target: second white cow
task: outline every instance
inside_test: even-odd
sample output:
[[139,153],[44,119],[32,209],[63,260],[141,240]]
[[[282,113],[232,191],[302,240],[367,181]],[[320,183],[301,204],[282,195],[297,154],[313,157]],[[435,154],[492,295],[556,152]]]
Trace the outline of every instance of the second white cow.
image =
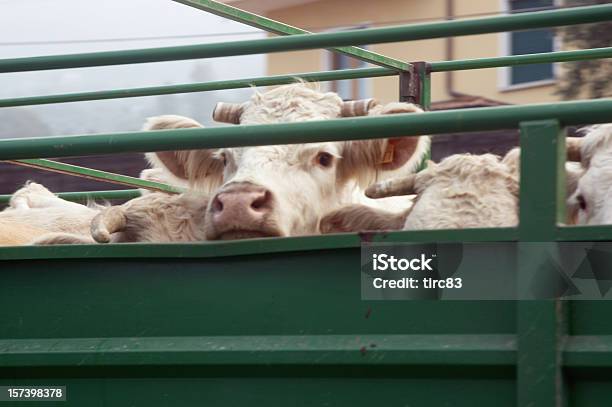
[[577,224],[612,224],[612,124],[604,124],[585,129],[586,135],[581,138],[568,139],[568,150],[576,159],[581,161],[585,172],[578,182],[576,190],[568,200],[569,211],[575,218]]

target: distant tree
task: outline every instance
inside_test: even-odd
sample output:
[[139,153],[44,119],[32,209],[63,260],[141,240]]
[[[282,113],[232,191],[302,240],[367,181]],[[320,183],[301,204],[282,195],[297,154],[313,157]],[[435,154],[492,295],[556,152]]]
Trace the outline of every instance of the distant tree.
[[[598,98],[612,96],[612,59],[600,59],[563,63],[564,74],[557,86],[557,93],[564,99],[573,99],[582,95],[589,98]],[[612,46],[612,20],[602,23],[568,26],[559,30],[563,42],[566,48],[575,49],[582,49],[608,47]],[[565,0],[565,6],[570,7],[612,3],[612,0]]]

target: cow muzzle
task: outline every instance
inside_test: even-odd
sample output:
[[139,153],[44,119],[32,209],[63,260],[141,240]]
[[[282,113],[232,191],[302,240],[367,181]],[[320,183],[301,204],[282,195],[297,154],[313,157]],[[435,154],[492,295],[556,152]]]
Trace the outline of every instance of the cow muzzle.
[[271,191],[261,186],[250,183],[242,182],[227,185],[220,190],[211,201],[208,208],[207,239],[212,240],[228,240],[261,237],[282,236],[275,220],[275,200]]

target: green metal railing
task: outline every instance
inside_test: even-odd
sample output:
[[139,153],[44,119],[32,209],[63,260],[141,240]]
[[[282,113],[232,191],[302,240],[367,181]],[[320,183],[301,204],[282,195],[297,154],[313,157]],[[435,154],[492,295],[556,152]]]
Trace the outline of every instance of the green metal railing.
[[[27,97],[0,99],[0,107],[11,107],[48,104],[113,99],[200,92],[247,88],[254,86],[267,86],[294,83],[297,78],[307,81],[330,81],[365,78],[395,76],[399,75],[399,71],[385,68],[361,68],[332,71],[298,73],[291,75],[282,75],[239,79],[198,83],[136,88],[117,89],[111,90]],[[503,57],[435,62],[429,64],[430,72],[441,72],[501,67],[528,64],[563,62],[607,58],[612,58],[612,47],[583,50],[565,51],[537,54],[507,56]]]
[[516,128],[523,122],[552,119],[558,120],[562,125],[609,122],[612,109],[612,99],[595,100],[481,108],[429,112],[417,115],[401,114],[371,117],[362,117],[292,123],[230,126],[222,127],[147,131],[103,134],[4,140],[0,142],[0,152],[2,159],[22,159],[28,157],[64,157],[119,153],[163,151],[181,149],[195,149],[263,145],[295,144],[301,143],[384,138],[391,136],[409,136],[455,132],[470,132],[501,129]]
[[[438,62],[427,64],[404,64],[399,71],[396,60],[352,47],[337,50],[353,55],[356,51],[363,60],[391,68],[370,68],[308,73],[201,83],[77,93],[14,98],[0,100],[0,107],[8,107],[134,97],[230,89],[291,83],[296,77],[310,81],[324,81],[399,75],[418,76],[420,89],[414,91],[416,95],[404,95],[401,99],[411,101],[417,99],[427,109],[430,98],[430,73],[468,69],[476,69],[534,63],[570,61],[612,57],[612,47],[588,50],[562,51],[552,53]],[[612,12],[612,6],[604,5],[489,18],[464,20],[367,30],[368,40],[363,43],[373,43],[397,39],[413,40],[423,35],[464,35],[487,32],[498,32],[508,29],[543,27],[558,24],[574,24],[606,20]],[[95,53],[5,60],[0,61],[0,72],[63,68],[90,65],[73,65],[83,63],[97,65],[158,61],[172,59],[207,57],[215,56],[219,43],[200,46],[172,47],[142,50]],[[306,31],[210,0],[186,0],[180,2],[272,32],[297,37],[259,40],[255,42],[265,47],[277,40],[297,40],[303,45],[313,47],[330,38],[340,41],[344,38],[352,38],[363,30],[347,32],[303,35]],[[89,178],[158,190],[159,186],[143,184],[116,174],[98,172],[86,174]],[[245,47],[256,53],[259,48],[251,49],[252,41],[239,41],[220,45],[225,49]],[[83,176],[83,171],[64,167],[62,173]],[[52,170],[59,164],[40,161],[38,167]],[[0,202],[8,200],[6,196],[0,196]],[[193,47],[197,47],[203,54],[195,52]],[[160,189],[171,190],[169,185]],[[106,198],[102,192],[99,198]]]
[[607,47],[603,48],[598,48],[582,50],[564,51],[522,55],[516,55],[500,57],[465,60],[459,60],[436,62],[430,64],[430,68],[431,72],[442,72],[490,68],[545,63],[568,62],[574,61],[612,58],[612,47]]
[[86,92],[16,98],[0,99],[0,107],[10,107],[73,102],[114,99],[174,94],[248,88],[254,86],[266,86],[295,83],[296,78],[307,81],[329,81],[353,79],[392,76],[399,75],[398,71],[385,68],[359,68],[333,71],[298,73],[291,75],[282,75],[196,83],[137,88],[118,89],[103,91]]

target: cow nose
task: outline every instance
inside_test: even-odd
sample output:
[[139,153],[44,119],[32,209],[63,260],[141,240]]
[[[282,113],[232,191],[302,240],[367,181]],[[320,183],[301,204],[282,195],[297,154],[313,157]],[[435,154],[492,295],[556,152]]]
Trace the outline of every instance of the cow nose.
[[269,190],[259,186],[248,184],[240,184],[220,192],[214,197],[211,206],[211,210],[214,223],[239,223],[247,226],[259,221],[272,211],[272,196]]

